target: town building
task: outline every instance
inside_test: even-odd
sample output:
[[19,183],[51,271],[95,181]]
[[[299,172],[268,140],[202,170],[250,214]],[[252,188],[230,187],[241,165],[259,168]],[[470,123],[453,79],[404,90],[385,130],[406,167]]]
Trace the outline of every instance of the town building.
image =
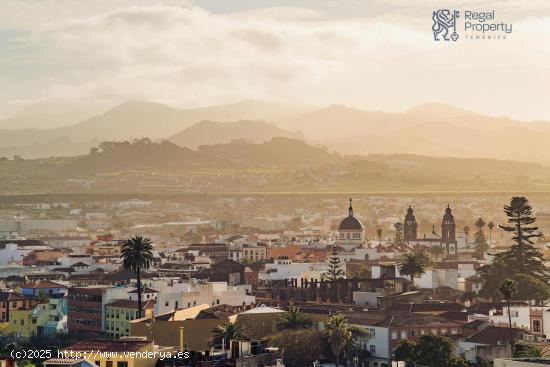
[[[130,321],[137,319],[138,302],[134,300],[113,300],[105,305],[105,332],[113,337],[118,338],[124,336],[128,336],[130,331]],[[145,317],[149,318],[153,316],[154,304],[154,300],[148,300],[144,301],[143,300],[141,317]]]

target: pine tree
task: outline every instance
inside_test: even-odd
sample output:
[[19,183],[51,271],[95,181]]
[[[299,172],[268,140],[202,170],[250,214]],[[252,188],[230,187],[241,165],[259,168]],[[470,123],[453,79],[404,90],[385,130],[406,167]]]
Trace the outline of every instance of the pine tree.
[[544,267],[543,256],[542,252],[533,246],[534,242],[533,239],[539,237],[538,227],[530,226],[537,220],[532,215],[532,207],[526,197],[513,197],[509,205],[504,205],[504,210],[508,218],[509,226],[500,225],[499,227],[508,232],[514,233],[512,238],[515,243],[504,255],[504,259],[509,267],[517,273],[527,274],[535,276],[539,278],[548,279],[548,275]]
[[475,253],[478,259],[484,259],[484,253],[488,248],[488,244],[485,236],[484,229],[486,223],[482,218],[478,218],[475,223],[476,233],[475,231],[474,238]]
[[340,259],[338,256],[338,254],[335,246],[334,245],[331,252],[331,256],[329,258],[328,265],[328,269],[326,274],[327,278],[327,280],[332,281],[334,280],[343,278],[345,272],[341,269],[340,264]]

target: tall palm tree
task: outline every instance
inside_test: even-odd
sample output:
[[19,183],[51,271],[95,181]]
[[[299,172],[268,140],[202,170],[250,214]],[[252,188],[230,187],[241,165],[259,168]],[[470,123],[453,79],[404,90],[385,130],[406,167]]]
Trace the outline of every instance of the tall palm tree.
[[240,326],[233,322],[225,322],[219,325],[218,325],[211,330],[214,335],[214,345],[222,344],[227,347],[229,343],[232,339],[233,340],[245,338],[245,332]]
[[311,318],[305,313],[300,310],[299,307],[291,307],[289,311],[282,314],[277,321],[277,328],[279,331],[284,330],[291,329],[310,328],[313,324]]
[[512,326],[510,306],[511,301],[512,297],[517,291],[518,283],[510,278],[504,280],[501,284],[499,288],[499,292],[503,295],[503,297],[507,302],[507,306],[509,322],[509,341],[512,348],[512,355],[514,355],[513,344]]
[[121,257],[123,261],[123,268],[131,271],[135,273],[137,282],[138,306],[137,317],[141,319],[142,313],[142,298],[141,275],[141,271],[149,269],[153,262],[153,256],[152,252],[153,248],[151,240],[140,236],[136,236],[127,240],[123,246],[121,253]]
[[492,231],[495,225],[493,220],[492,220],[488,222],[489,234],[489,247],[493,246],[492,245]]
[[324,328],[323,333],[330,347],[332,353],[336,360],[336,366],[340,367],[340,354],[349,346],[353,339],[352,328],[344,317],[339,314],[335,314],[330,316]]
[[466,238],[466,243],[468,243],[469,239],[470,227],[467,225],[465,225],[463,229],[464,234],[465,232]]

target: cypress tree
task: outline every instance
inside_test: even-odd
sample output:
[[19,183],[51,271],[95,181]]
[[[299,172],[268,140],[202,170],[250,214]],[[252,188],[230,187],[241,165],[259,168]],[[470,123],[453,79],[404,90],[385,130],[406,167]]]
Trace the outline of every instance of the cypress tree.
[[478,259],[484,259],[484,253],[488,248],[488,244],[484,232],[485,222],[482,218],[478,218],[475,223],[476,233],[475,231],[474,238],[475,253]]

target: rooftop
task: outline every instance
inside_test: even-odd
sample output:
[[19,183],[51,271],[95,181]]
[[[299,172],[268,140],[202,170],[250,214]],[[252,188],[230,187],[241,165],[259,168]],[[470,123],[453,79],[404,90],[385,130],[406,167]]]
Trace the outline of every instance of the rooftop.
[[41,280],[39,281],[34,283],[30,283],[22,285],[20,288],[43,289],[50,288],[68,288],[68,287],[62,284],[56,283],[52,281],[46,280]]

